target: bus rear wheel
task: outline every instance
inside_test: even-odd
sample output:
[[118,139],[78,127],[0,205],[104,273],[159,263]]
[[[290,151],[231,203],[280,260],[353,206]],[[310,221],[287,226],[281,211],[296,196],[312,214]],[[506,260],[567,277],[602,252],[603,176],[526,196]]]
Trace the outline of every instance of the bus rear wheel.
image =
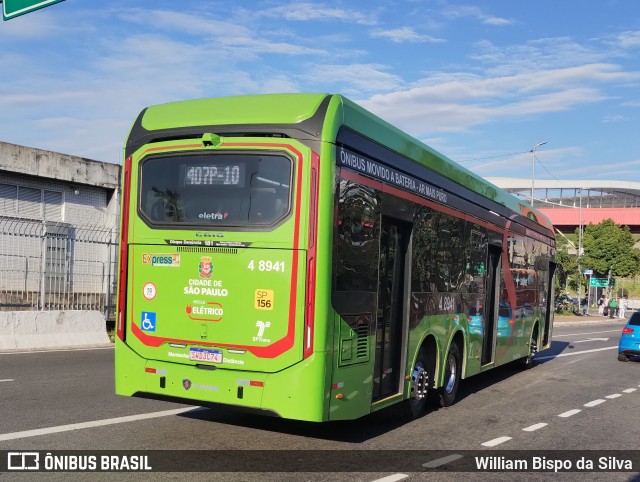
[[533,330],[529,346],[529,353],[526,357],[521,360],[521,367],[524,369],[531,369],[534,364],[533,359],[538,350],[537,342],[538,338],[537,329],[537,325]]
[[403,406],[404,415],[406,419],[411,420],[418,418],[425,412],[428,405],[428,397],[430,388],[433,383],[433,363],[430,362],[430,358],[427,354],[425,348],[421,348],[417,356],[411,376],[410,391],[410,397],[404,401]]
[[451,344],[445,363],[445,369],[443,385],[439,390],[439,400],[440,406],[445,407],[451,406],[454,402],[461,378],[461,354],[458,346],[455,342]]

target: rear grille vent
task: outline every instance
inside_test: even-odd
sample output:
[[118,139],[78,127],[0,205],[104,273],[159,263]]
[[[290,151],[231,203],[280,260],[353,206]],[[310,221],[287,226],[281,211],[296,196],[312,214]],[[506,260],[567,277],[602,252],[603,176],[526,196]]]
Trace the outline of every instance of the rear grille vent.
[[368,354],[368,326],[366,325],[362,325],[357,328],[356,335],[357,333],[356,346],[356,359],[367,358]]
[[177,250],[178,252],[189,253],[207,253],[230,254],[237,254],[238,250],[237,248],[217,247],[178,247]]
[[367,362],[370,357],[370,343],[373,338],[372,327],[372,313],[344,314],[343,318],[346,323],[341,323],[340,366],[344,366],[358,364]]

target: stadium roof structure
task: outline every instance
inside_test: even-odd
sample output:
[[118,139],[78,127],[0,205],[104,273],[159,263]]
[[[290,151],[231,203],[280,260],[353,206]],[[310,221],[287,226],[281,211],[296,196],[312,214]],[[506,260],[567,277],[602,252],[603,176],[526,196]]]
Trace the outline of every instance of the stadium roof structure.
[[[640,182],[617,180],[550,180],[536,179],[534,183],[534,206],[547,215],[556,228],[564,232],[572,231],[580,225],[597,224],[607,219],[613,219],[617,224],[629,226],[632,232],[640,234]],[[507,178],[492,177],[486,180],[524,200],[531,201],[532,179]]]

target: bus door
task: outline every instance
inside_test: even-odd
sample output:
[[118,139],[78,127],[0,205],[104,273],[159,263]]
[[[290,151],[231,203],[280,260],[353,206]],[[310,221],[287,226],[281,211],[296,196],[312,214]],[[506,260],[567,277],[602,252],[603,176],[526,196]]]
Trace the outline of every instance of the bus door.
[[546,283],[547,290],[546,295],[546,302],[545,325],[543,334],[542,347],[547,347],[550,343],[554,313],[555,273],[557,264],[550,261],[548,269]]
[[499,306],[500,288],[502,281],[501,258],[502,248],[494,245],[489,245],[488,252],[487,287],[483,318],[483,333],[482,348],[481,365],[486,365],[494,361],[494,354],[496,343],[496,337]]
[[408,249],[410,244],[411,224],[394,218],[383,216],[381,226],[378,290],[378,298],[376,322],[376,342],[373,387],[373,400],[376,401],[399,392],[400,377],[401,373],[403,334],[403,322],[406,302],[405,269]]

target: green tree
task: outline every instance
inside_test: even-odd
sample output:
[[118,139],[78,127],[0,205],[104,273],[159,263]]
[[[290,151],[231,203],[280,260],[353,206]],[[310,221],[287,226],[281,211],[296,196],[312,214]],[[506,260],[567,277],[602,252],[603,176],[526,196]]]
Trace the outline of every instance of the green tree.
[[584,254],[580,261],[583,268],[593,269],[595,274],[599,277],[606,277],[611,268],[611,276],[627,277],[637,275],[640,271],[640,250],[633,248],[634,240],[628,226],[617,225],[612,219],[608,219],[596,225],[590,224],[584,228],[583,237]]
[[576,256],[569,254],[570,241],[565,236],[556,236],[556,243],[557,250],[556,255],[556,260],[557,266],[555,275],[556,279],[555,286],[556,296],[565,291],[569,288],[573,289],[577,289],[577,276],[578,276]]

